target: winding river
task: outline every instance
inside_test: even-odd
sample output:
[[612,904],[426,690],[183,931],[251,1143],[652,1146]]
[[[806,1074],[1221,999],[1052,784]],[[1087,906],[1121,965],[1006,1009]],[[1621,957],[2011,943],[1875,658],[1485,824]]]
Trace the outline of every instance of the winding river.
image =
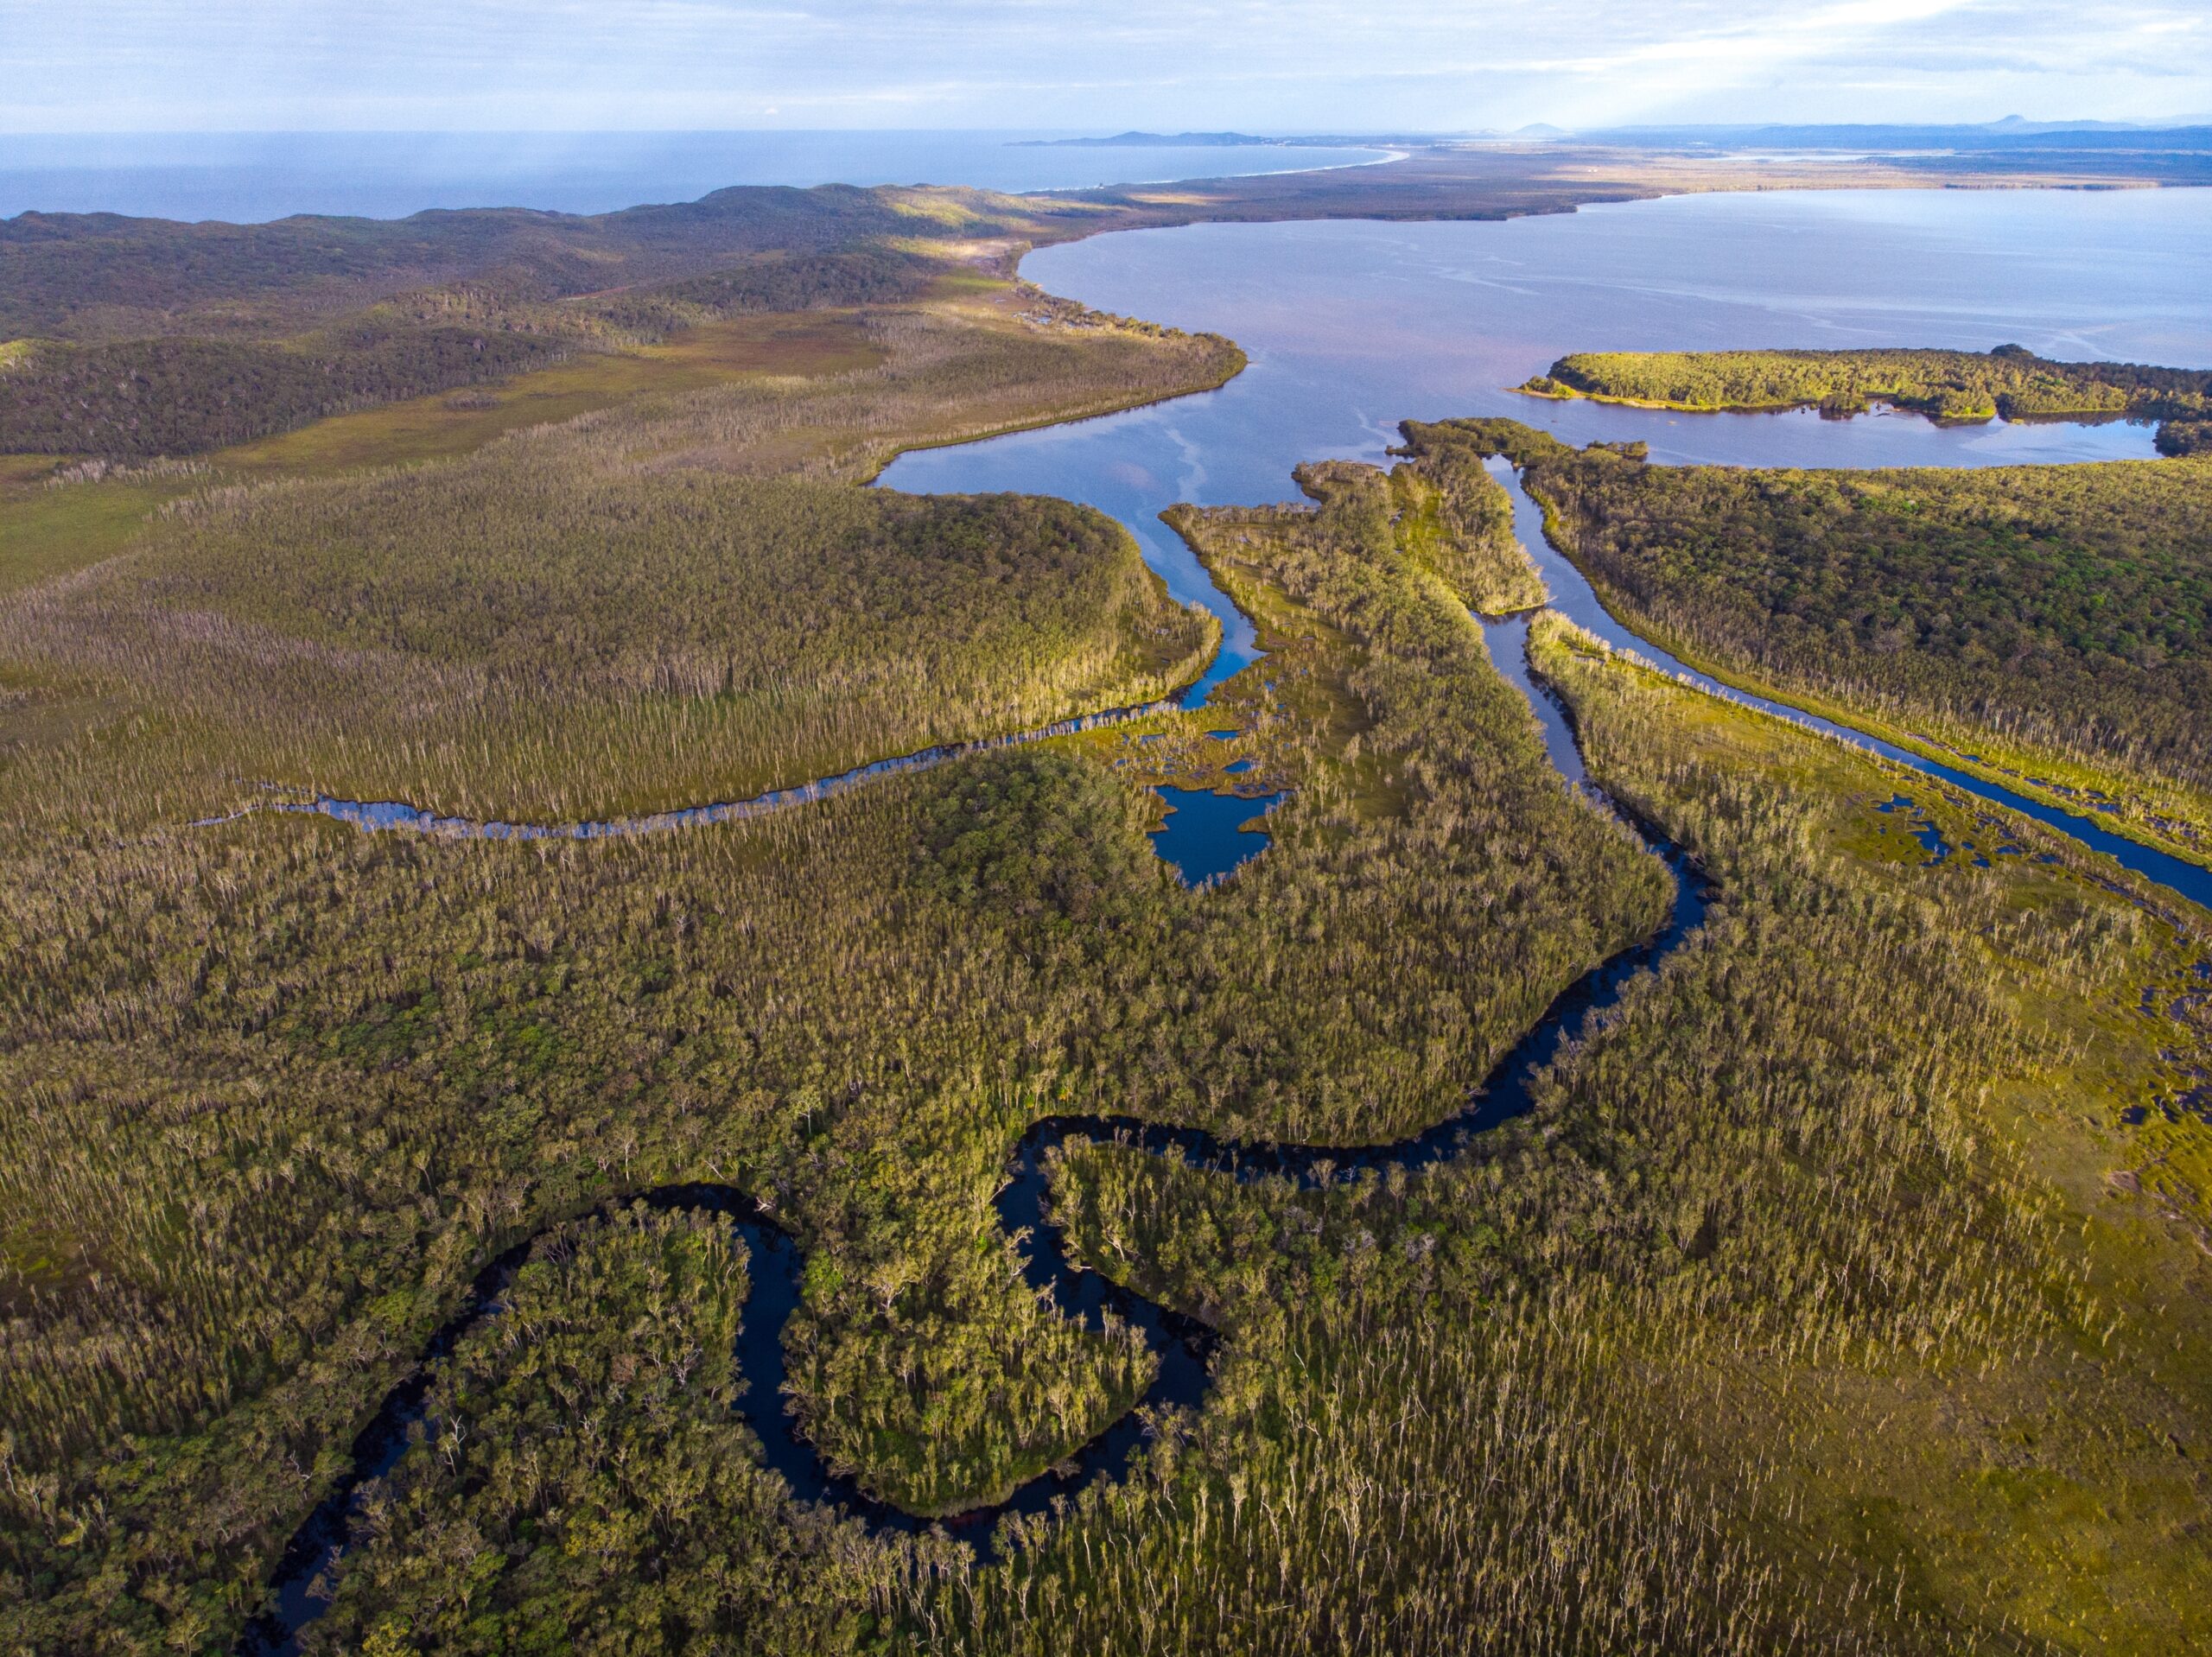
[[[1169,405],[899,459],[880,480],[887,486],[949,492],[1014,487],[1087,502],[1122,519],[1177,597],[1207,606],[1224,621],[1223,652],[1182,703],[1202,707],[1215,686],[1256,657],[1252,626],[1156,515],[1176,500],[1252,504],[1280,498],[1295,462],[1329,455],[1382,461],[1398,418],[1506,412],[1573,440],[1643,438],[1658,461],[1756,464],[1961,464],[2148,457],[2148,429],[2125,424],[1940,429],[1914,416],[1677,416],[1589,404],[1529,403],[1499,391],[1569,349],[1683,348],[1701,344],[2024,344],[2054,354],[2127,356],[2177,365],[2212,361],[2212,201],[2198,194],[1705,197],[1500,225],[1211,225],[1101,238],[1033,255],[1025,275],[1107,309],[1230,333],[1251,352],[1253,368],[1223,390]],[[1680,850],[1643,829],[1675,874],[1674,910],[1658,934],[1569,986],[1456,1115],[1395,1144],[1345,1148],[1221,1140],[1199,1130],[1102,1116],[1046,1118],[1018,1141],[995,1210],[1030,1285],[1092,1330],[1110,1312],[1141,1330],[1160,1363],[1143,1404],[1198,1406],[1207,1389],[1215,1332],[1077,1264],[1048,1215],[1049,1159],[1064,1145],[1116,1142],[1243,1180],[1275,1177],[1309,1190],[1373,1169],[1421,1170],[1529,1108],[1529,1083],[1560,1046],[1698,928],[1707,895]],[[622,1199],[731,1215],[748,1245],[753,1286],[738,1353],[746,1387],[739,1408],[798,1500],[836,1502],[878,1530],[912,1531],[921,1524],[829,1469],[799,1430],[785,1393],[784,1327],[798,1298],[803,1262],[798,1244],[741,1190],[695,1183]],[[397,1463],[422,1413],[431,1367],[470,1329],[494,1317],[533,1237],[493,1260],[353,1444],[347,1473],[293,1537],[242,1652],[286,1653],[327,1603],[316,1585],[355,1537],[368,1489]],[[1691,671],[1614,620],[1578,571],[1545,543],[1536,510],[1509,472],[1519,534],[1544,571],[1554,608],[1598,634],[1737,701],[1824,729],[2066,830],[2180,894],[2212,903],[2212,875],[2068,813]],[[646,833],[746,817],[991,747],[1161,711],[1154,703],[991,740],[929,750],[755,799],[604,822],[538,826],[435,818],[403,803],[324,800],[289,805],[360,824],[500,838]],[[995,1521],[1125,1469],[1143,1433],[1132,1410],[1065,1463],[995,1505],[940,1522],[988,1555]],[[1529,674],[1525,617],[1484,623],[1494,662],[1527,695],[1561,776],[1593,793],[1567,722]],[[2153,254],[2116,266],[2100,255],[2107,238]]]
[[[1139,1403],[1052,1470],[1027,1480],[1004,1501],[935,1522],[991,1558],[993,1527],[1007,1514],[1037,1514],[1096,1477],[1119,1477],[1144,1440],[1143,1409],[1202,1406],[1219,1336],[1210,1327],[1078,1264],[1049,1215],[1049,1170],[1053,1152],[1077,1143],[1119,1144],[1247,1182],[1268,1177],[1309,1190],[1393,1167],[1414,1173],[1459,1151],[1467,1138],[1526,1112],[1530,1080],[1636,977],[1655,967],[1701,924],[1707,899],[1702,883],[1677,846],[1643,828],[1675,878],[1670,916],[1654,936],[1568,985],[1458,1113],[1395,1143],[1344,1147],[1222,1140],[1205,1131],[1124,1117],[1059,1114],[1035,1122],[1014,1146],[995,1209],[1003,1234],[1017,1241],[1023,1280],[1088,1330],[1103,1331],[1109,1313],[1142,1333],[1158,1368]],[[764,1463],[784,1478],[797,1501],[835,1502],[878,1532],[915,1532],[925,1522],[876,1498],[826,1463],[804,1433],[785,1385],[785,1326],[799,1301],[804,1262],[798,1243],[753,1197],[728,1184],[683,1182],[644,1191],[618,1201],[729,1216],[747,1246],[751,1286],[737,1355],[745,1385],[737,1408],[761,1442]],[[289,1540],[271,1581],[269,1605],[249,1626],[238,1650],[251,1657],[296,1652],[300,1633],[327,1608],[328,1574],[358,1538],[371,1490],[404,1456],[423,1417],[434,1368],[465,1334],[503,1314],[505,1292],[543,1231],[503,1252],[479,1272],[454,1315],[433,1334],[411,1372],[387,1395],[351,1445],[346,1472]],[[607,822],[536,826],[433,817],[405,804],[321,800],[273,808],[321,812],[371,830],[408,828],[477,837],[602,837],[741,819],[818,799],[872,778],[921,768],[996,747],[1154,714],[1173,703],[1153,703],[984,741],[937,747],[748,801]],[[1571,728],[1550,698],[1529,678],[1522,654],[1527,619],[1485,622],[1493,653],[1529,696],[1562,777],[1604,799],[1587,778]],[[1226,676],[1216,662],[1183,704],[1199,708]],[[1185,872],[1196,881],[1230,872],[1226,866]]]
[[[1100,1332],[1109,1313],[1140,1330],[1158,1362],[1154,1379],[1135,1406],[1053,1470],[1027,1481],[1004,1501],[937,1522],[991,1558],[993,1527],[1007,1514],[1037,1514],[1096,1477],[1119,1477],[1144,1439],[1143,1408],[1202,1406],[1218,1336],[1208,1326],[1079,1265],[1049,1215],[1049,1170],[1052,1152],[1073,1143],[1119,1144],[1246,1182],[1268,1177],[1310,1190],[1393,1167],[1414,1173],[1457,1152],[1467,1138],[1527,1111],[1531,1078],[1635,979],[1677,948],[1704,918],[1707,892],[1679,848],[1646,832],[1674,876],[1675,898],[1668,920],[1650,939],[1604,962],[1563,991],[1458,1113],[1394,1144],[1344,1147],[1224,1140],[1203,1130],[1122,1117],[1062,1114],[1036,1121],[1015,1145],[995,1208],[1003,1234],[1017,1241],[1023,1279],[1065,1314]],[[737,1355],[745,1387],[737,1407],[761,1442],[765,1463],[783,1476],[797,1501],[835,1502],[878,1532],[915,1532],[925,1522],[875,1498],[825,1463],[804,1433],[785,1387],[785,1326],[798,1302],[804,1264],[798,1243],[753,1197],[729,1184],[683,1182],[618,1199],[663,1209],[691,1209],[730,1216],[748,1248],[751,1284]],[[271,1583],[270,1605],[246,1629],[241,1654],[292,1654],[301,1632],[328,1606],[327,1575],[358,1537],[370,1489],[398,1463],[421,1420],[434,1368],[466,1333],[503,1314],[505,1292],[543,1231],[498,1255],[476,1275],[456,1312],[427,1342],[416,1367],[385,1399],[351,1447],[347,1471],[289,1540]],[[1552,754],[1564,774],[1591,790],[1570,729],[1547,697],[1530,686]],[[980,744],[936,751],[829,781],[839,785],[997,745]],[[366,828],[409,826],[403,807],[351,818]],[[827,784],[783,792],[775,803],[792,806],[828,791]],[[1525,617],[1487,625],[1513,639],[1525,635]],[[462,832],[488,832],[490,826],[461,822]]]

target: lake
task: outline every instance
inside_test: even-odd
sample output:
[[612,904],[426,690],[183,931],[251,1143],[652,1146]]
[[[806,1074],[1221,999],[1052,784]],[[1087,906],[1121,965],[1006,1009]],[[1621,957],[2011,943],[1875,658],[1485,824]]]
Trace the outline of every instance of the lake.
[[[1223,390],[1099,419],[901,456],[881,477],[883,486],[919,492],[1027,491],[1084,501],[1122,520],[1178,598],[1205,605],[1224,620],[1224,650],[1208,686],[1252,659],[1252,631],[1157,513],[1173,503],[1257,504],[1295,498],[1293,467],[1321,457],[1385,461],[1400,419],[1508,415],[1572,441],[1643,440],[1657,462],[1780,466],[1990,465],[2152,457],[2150,426],[2126,422],[1940,427],[1917,416],[1882,412],[1838,422],[1812,413],[1692,415],[1526,398],[1506,390],[1570,351],[1910,345],[1983,349],[2011,341],[2056,358],[2118,358],[2193,368],[2212,364],[2212,191],[1772,193],[1687,196],[1501,223],[1213,225],[1103,236],[1032,254],[1022,272],[1047,289],[1106,310],[1230,335],[1247,349],[1252,366]],[[2044,806],[2036,812],[2203,902],[2210,876]],[[1564,608],[1601,615],[1584,581],[1524,529]],[[1975,792],[2013,804],[2018,797],[1961,777]]]

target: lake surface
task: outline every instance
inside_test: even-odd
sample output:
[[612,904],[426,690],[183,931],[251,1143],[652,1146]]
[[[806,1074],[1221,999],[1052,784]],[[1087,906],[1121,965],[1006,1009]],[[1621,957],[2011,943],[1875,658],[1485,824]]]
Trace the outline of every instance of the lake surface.
[[[1531,399],[1505,390],[1573,350],[1923,345],[1981,349],[2012,341],[2064,359],[2109,357],[2191,367],[2212,365],[2212,191],[2152,192],[1852,192],[1687,196],[1501,223],[1211,225],[1107,235],[1031,254],[1022,272],[1048,289],[1108,310],[1230,336],[1247,350],[1252,366],[1221,390],[1106,418],[902,456],[881,478],[887,486],[923,492],[1025,489],[1088,502],[1128,524],[1178,597],[1215,605],[1211,582],[1155,515],[1172,503],[1256,504],[1294,498],[1291,468],[1312,458],[1384,459],[1400,419],[1508,415],[1572,441],[1643,439],[1661,462],[1805,466],[1971,465],[2152,457],[2150,427],[2126,422],[1940,428],[1915,415],[1876,414],[1840,422],[1814,414],[1695,416]],[[1230,613],[1231,651],[1249,644],[1249,628]]]
[[729,185],[946,184],[1023,192],[1325,168],[1382,159],[1382,150],[1272,146],[1055,147],[1016,142],[1071,135],[1006,131],[784,131],[557,133],[187,133],[0,135],[0,218],[27,212],[105,212],[190,220],[264,221],[298,213],[397,218],[426,209],[514,206],[587,214],[644,203],[690,200]]
[[[2126,422],[1940,427],[1917,416],[1879,413],[1838,422],[1811,413],[1697,416],[1522,397],[1506,390],[1570,351],[1910,345],[1983,349],[2011,341],[2060,359],[2112,358],[2190,367],[2212,366],[2212,191],[2150,192],[1851,192],[1688,196],[1503,223],[1208,225],[1103,236],[1031,255],[1023,273],[1052,290],[1102,308],[1236,338],[1252,366],[1223,390],[1117,416],[903,456],[882,474],[884,486],[920,492],[1030,491],[1087,502],[1126,524],[1177,597],[1205,605],[1224,620],[1225,651],[1210,681],[1251,659],[1252,631],[1157,513],[1174,502],[1249,505],[1296,498],[1292,467],[1321,457],[1385,462],[1401,419],[1504,414],[1573,441],[1643,440],[1659,463],[1852,467],[2082,461],[2153,457],[2150,426]],[[1524,520],[1522,536],[1543,565],[1560,607],[1625,643],[1579,576]],[[1983,796],[2024,804],[2159,878],[2125,842],[2067,814],[1948,773]],[[2193,894],[2204,877],[2169,858],[2165,871]]]

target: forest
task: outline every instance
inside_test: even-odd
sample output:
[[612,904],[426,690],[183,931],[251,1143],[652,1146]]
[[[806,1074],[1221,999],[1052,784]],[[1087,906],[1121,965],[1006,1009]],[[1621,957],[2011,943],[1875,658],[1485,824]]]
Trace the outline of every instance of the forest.
[[231,446],[333,414],[510,376],[565,355],[559,342],[505,333],[475,334],[459,327],[391,329],[355,327],[336,335],[270,344],[175,338],[96,345],[27,341],[0,363],[0,451],[133,459],[185,455]]
[[[1930,695],[2177,798],[2199,787],[2202,707],[2150,672],[2202,673],[2201,460],[2062,477],[1683,473],[1497,422],[1411,422],[1394,465],[1306,464],[1276,506],[1175,508],[1169,523],[1257,627],[1262,656],[1195,711],[1161,704],[1211,657],[1216,624],[1170,600],[1110,520],[1038,497],[916,498],[863,487],[899,449],[1074,418],[1220,385],[1243,364],[1233,343],[1084,310],[1011,279],[1014,239],[1208,206],[1072,198],[997,228],[946,193],[768,192],[591,221],[502,214],[180,230],[197,264],[139,225],[8,221],[19,313],[73,351],[212,340],[280,352],[342,315],[552,345],[563,359],[194,453],[10,456],[0,469],[0,1648],[137,1656],[238,1650],[300,1523],[341,1481],[378,1401],[419,1375],[423,1413],[333,1570],[306,1653],[2022,1652],[2187,1649],[2212,1641],[2204,1468],[2212,1438],[2211,921],[2074,842],[1840,744],[1702,695],[1537,613],[1529,647],[1602,792],[1565,786],[1490,624],[1545,600],[1485,457],[1507,453],[1607,595],[1713,651],[1799,617],[1801,654],[1751,670],[1902,710]],[[1086,1484],[1058,1473],[1146,1392],[1155,1360],[1126,1320],[1089,1327],[1033,1290],[995,1208],[1012,1147],[1043,1118],[1085,1114],[1350,1152],[1479,1108],[1500,1062],[1573,986],[1660,936],[1677,907],[1676,847],[1703,918],[1532,1076],[1528,1106],[1431,1165],[1295,1184],[1105,1142],[1055,1154],[1046,1222],[1079,1261],[1212,1331],[1203,1404],[1147,1407],[1128,1475]],[[745,1192],[804,1259],[784,1337],[790,1408],[826,1465],[918,1521],[905,1532],[792,1495],[749,1425],[741,1353],[769,1275],[725,1215],[633,1198],[695,1180]],[[901,771],[753,817],[647,835],[526,840],[359,828],[296,807],[325,793],[537,825],[733,798],[877,759],[1133,703],[1130,718]],[[1167,783],[1282,796],[1262,853],[1218,884],[1184,886],[1151,841]],[[1573,194],[1563,170],[1470,197],[1490,155],[1393,181],[1252,185],[1255,213],[1292,194],[1507,212]],[[954,1522],[1039,1479],[1052,1499],[978,1540]],[[502,1259],[498,1315],[435,1339]],[[1987,663],[1981,678],[1942,678],[1937,645]],[[2009,560],[2006,606],[1965,574]]]
[[2071,363],[2043,359],[2018,346],[2001,346],[1986,353],[1942,350],[1753,351],[1579,353],[1563,358],[1517,389],[1539,397],[1580,397],[1694,411],[1815,407],[1837,418],[1864,412],[1875,401],[1955,422],[2107,416],[2158,421],[2160,450],[2176,455],[2203,447],[2212,411],[2212,373],[2110,362]]
[[1466,422],[1464,431],[1515,456],[1556,524],[1561,545],[1633,624],[1705,664],[1804,697],[1868,713],[1903,734],[2056,797],[2102,802],[2120,827],[2202,860],[2212,847],[2212,468],[2201,460],[1962,469],[1797,471],[1657,466],[1603,443],[1580,451],[1510,422]]

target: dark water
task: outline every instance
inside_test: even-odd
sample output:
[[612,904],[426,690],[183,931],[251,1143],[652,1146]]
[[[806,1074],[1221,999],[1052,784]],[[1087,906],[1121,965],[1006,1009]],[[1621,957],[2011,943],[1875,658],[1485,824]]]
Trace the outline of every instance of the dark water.
[[1528,638],[1531,617],[1527,612],[1497,619],[1478,617],[1493,666],[1522,693],[1536,717],[1546,747],[1563,778],[1571,785],[1583,789],[1588,785],[1587,773],[1564,708],[1548,688],[1535,678],[1528,660]]
[[[989,1560],[995,1555],[995,1526],[1007,1514],[1043,1514],[1061,1497],[1098,1478],[1119,1479],[1145,1441],[1151,1412],[1203,1406],[1220,1338],[1214,1330],[1077,1263],[1051,1215],[1050,1183],[1052,1156],[1083,1143],[1122,1145],[1246,1182],[1268,1177],[1311,1190],[1394,1167],[1414,1173],[1463,1150],[1469,1138],[1527,1111],[1531,1079],[1639,975],[1654,968],[1703,922],[1707,894],[1678,847],[1650,836],[1674,878],[1675,898],[1665,924],[1646,942],[1602,963],[1564,990],[1456,1114],[1392,1144],[1345,1146],[1225,1140],[1204,1131],[1125,1118],[1059,1115],[1034,1123],[1014,1146],[994,1209],[1002,1234],[1015,1242],[1023,1279],[1057,1311],[1099,1332],[1109,1314],[1141,1332],[1159,1367],[1137,1404],[1058,1466],[1024,1482],[1007,1499],[935,1523]],[[347,1470],[290,1539],[270,1582],[269,1601],[237,1647],[243,1657],[296,1654],[300,1634],[327,1608],[329,1582],[360,1536],[369,1495],[414,1444],[433,1370],[465,1333],[504,1312],[503,1296],[536,1237],[511,1247],[480,1270],[458,1310],[427,1342],[416,1368],[385,1396],[351,1447]],[[737,1355],[747,1387],[736,1407],[762,1443],[764,1463],[782,1476],[796,1501],[833,1503],[879,1533],[913,1533],[925,1524],[830,1470],[802,1431],[785,1390],[784,1330],[800,1298],[804,1270],[801,1247],[752,1197],[729,1185],[690,1182],[648,1190],[630,1199],[658,1207],[730,1214],[749,1249],[751,1284]],[[1198,811],[1215,838],[1265,841],[1231,828],[1277,803],[1179,790],[1180,811]],[[1207,847],[1201,833],[1182,847],[1184,879],[1195,884],[1226,872],[1251,852]],[[1553,755],[1582,776],[1571,734],[1562,721],[1546,728]],[[790,809],[815,797],[791,790],[776,804]],[[403,825],[359,819],[365,828]]]
[[1894,819],[1919,841],[1928,864],[1942,864],[1951,855],[1952,848],[1943,837],[1939,826],[1923,810],[1911,797],[1898,795],[1876,807],[1877,811]]
[[1268,840],[1264,831],[1245,828],[1262,817],[1285,797],[1281,792],[1251,798],[1168,784],[1159,790],[1170,809],[1164,827],[1153,834],[1160,855],[1176,868],[1185,885],[1196,886],[1226,875],[1265,848]]
[[[1253,365],[1222,390],[1103,419],[900,457],[880,481],[924,492],[1020,489],[1083,500],[1122,519],[1177,595],[1232,613],[1190,551],[1156,517],[1173,503],[1258,504],[1292,498],[1291,469],[1319,457],[1385,462],[1400,419],[1497,414],[1552,430],[1567,441],[1643,440],[1660,463],[1805,466],[1980,465],[2152,458],[2151,428],[2127,422],[1941,427],[1915,415],[1687,415],[1520,397],[1505,390],[1573,350],[2023,345],[2057,358],[2111,357],[2185,367],[2212,362],[2212,191],[2148,192],[1856,192],[1691,196],[1500,224],[1205,225],[1102,237],[1032,254],[1023,273],[1051,289],[1110,310],[1229,334],[1247,349]],[[2057,827],[2197,902],[2212,902],[2212,873],[2129,841],[2094,822],[1867,738],[1866,746]],[[1516,486],[1520,534],[1545,570],[1556,608],[1610,641],[1680,667],[1607,616],[1580,575],[1548,547]],[[1510,674],[1518,649],[1497,651]]]
[[729,185],[945,184],[1022,192],[1324,168],[1380,160],[1380,150],[1273,146],[1032,148],[1013,141],[1067,134],[978,131],[779,131],[710,132],[0,134],[0,218],[27,211],[104,212],[190,220],[264,221],[298,213],[391,219],[428,209],[513,206],[589,214],[644,203],[690,200]]

